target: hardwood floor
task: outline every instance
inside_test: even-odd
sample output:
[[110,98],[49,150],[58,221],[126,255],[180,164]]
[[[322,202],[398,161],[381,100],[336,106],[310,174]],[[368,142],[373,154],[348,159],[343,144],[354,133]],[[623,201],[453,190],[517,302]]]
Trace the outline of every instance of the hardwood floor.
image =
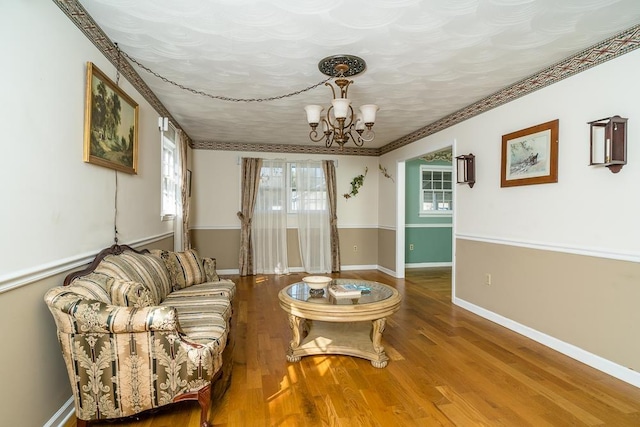
[[[640,426],[640,389],[613,378],[451,304],[450,273],[448,269],[408,270],[406,279],[395,279],[377,271],[345,272],[339,276],[380,281],[396,287],[403,296],[402,307],[387,322],[383,342],[391,360],[385,369],[375,369],[369,361],[345,356],[305,356],[299,363],[287,363],[285,353],[291,334],[285,314],[278,305],[277,292],[285,286],[301,279],[302,274],[280,276],[232,277],[238,285],[234,315],[236,343],[232,384],[222,400],[214,403],[209,417],[213,426],[567,426]],[[131,421],[92,424],[96,426],[132,427],[198,426],[199,412],[197,403],[186,402]],[[76,425],[74,417],[67,426]]]

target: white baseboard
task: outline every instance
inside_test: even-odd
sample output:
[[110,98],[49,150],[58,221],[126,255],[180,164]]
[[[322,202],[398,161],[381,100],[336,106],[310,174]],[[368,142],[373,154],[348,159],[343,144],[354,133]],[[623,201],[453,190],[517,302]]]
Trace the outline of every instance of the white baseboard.
[[376,265],[342,265],[341,268],[342,271],[367,270],[375,270],[379,267]]
[[461,299],[453,297],[453,303],[474,313],[546,346],[565,355],[634,386],[640,388],[640,373],[601,357],[576,346],[565,342],[507,318]]
[[452,266],[452,262],[428,262],[426,263],[413,263],[405,264],[405,269],[427,268],[447,267],[451,267]]
[[397,278],[396,271],[383,267],[378,265],[376,269],[392,277]]
[[73,395],[65,403],[44,425],[43,427],[63,427],[75,413],[75,409]]

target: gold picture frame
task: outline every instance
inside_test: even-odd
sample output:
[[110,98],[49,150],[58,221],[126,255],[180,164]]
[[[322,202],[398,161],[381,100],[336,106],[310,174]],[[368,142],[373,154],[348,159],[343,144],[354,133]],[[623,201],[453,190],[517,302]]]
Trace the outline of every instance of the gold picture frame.
[[87,71],[84,134],[84,161],[90,163],[131,174],[137,174],[138,150],[138,104],[121,89],[91,62],[87,62]]
[[506,187],[550,183],[556,183],[558,179],[558,139],[559,119],[551,121],[514,132],[502,136],[501,183],[501,187]]

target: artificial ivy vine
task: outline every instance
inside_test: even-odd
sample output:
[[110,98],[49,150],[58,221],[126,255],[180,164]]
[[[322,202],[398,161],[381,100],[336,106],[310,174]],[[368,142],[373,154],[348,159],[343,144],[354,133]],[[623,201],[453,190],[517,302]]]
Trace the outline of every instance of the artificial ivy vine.
[[364,179],[368,171],[368,167],[365,167],[365,171],[364,174],[359,175],[353,178],[351,182],[351,191],[348,193],[346,193],[342,196],[344,196],[346,200],[357,195],[360,188],[363,185]]
[[394,182],[395,182],[391,174],[388,173],[387,169],[380,164],[379,165],[379,169],[381,173],[382,173],[385,178],[389,178],[390,179]]

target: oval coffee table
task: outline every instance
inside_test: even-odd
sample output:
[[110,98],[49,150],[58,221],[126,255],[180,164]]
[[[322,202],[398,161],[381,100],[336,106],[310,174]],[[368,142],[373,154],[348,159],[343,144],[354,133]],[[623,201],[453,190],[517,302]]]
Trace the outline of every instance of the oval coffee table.
[[303,356],[323,354],[337,354],[353,356],[368,359],[375,368],[385,368],[389,359],[384,350],[381,341],[386,322],[386,318],[397,311],[400,305],[401,297],[397,290],[387,285],[378,282],[349,279],[333,279],[332,284],[342,285],[346,284],[355,285],[364,290],[359,298],[335,298],[326,289],[319,295],[311,290],[306,283],[300,282],[288,286],[279,292],[280,306],[287,313],[293,336],[287,354],[287,361],[296,363]]

